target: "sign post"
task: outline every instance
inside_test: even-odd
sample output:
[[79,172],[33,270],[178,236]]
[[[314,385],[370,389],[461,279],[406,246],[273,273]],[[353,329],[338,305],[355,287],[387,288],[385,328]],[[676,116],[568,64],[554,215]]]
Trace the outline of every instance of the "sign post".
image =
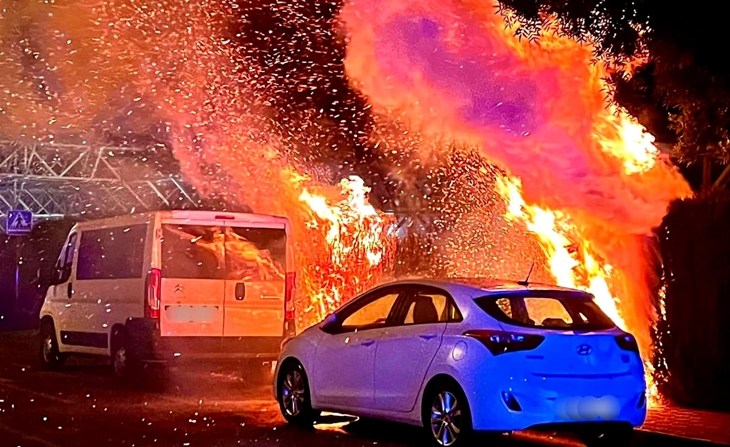
[[[8,236],[25,236],[31,233],[33,225],[33,215],[31,211],[25,210],[8,210],[5,226],[5,231]],[[20,274],[19,245],[16,241],[15,247],[16,257],[15,286],[15,304],[17,307],[19,300]]]
[[22,236],[30,234],[33,226],[33,215],[31,211],[23,210],[10,210],[7,215],[6,222],[6,234],[10,236]]

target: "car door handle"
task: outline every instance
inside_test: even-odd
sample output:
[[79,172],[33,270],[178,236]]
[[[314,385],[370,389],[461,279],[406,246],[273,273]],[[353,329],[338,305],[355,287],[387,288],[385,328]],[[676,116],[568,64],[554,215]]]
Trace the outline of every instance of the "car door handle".
[[370,340],[366,341],[360,344],[362,344],[362,346],[372,346],[370,345],[374,344],[374,340]]
[[419,335],[420,338],[424,340],[430,340],[436,337],[436,335]]
[[72,298],[73,293],[73,289],[72,282],[69,282],[67,286],[67,296],[68,298]]
[[235,287],[235,296],[236,300],[240,301],[244,300],[245,294],[245,283],[241,282],[242,283],[237,283]]

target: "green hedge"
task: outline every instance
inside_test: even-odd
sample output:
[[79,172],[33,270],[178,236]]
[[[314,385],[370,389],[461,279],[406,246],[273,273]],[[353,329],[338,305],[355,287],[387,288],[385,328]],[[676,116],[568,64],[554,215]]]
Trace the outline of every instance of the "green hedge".
[[679,405],[718,410],[730,410],[730,262],[730,191],[718,191],[695,198],[677,201],[672,204],[659,230],[660,244],[664,267],[666,319],[657,326],[656,343],[666,360],[666,367],[658,369],[660,374],[668,374],[668,380],[661,385],[662,394]]

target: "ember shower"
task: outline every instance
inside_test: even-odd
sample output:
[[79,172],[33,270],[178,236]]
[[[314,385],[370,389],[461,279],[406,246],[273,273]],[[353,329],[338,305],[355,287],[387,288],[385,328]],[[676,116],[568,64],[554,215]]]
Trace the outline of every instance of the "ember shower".
[[648,281],[652,277],[645,264],[644,249],[639,236],[648,234],[660,221],[670,200],[691,193],[676,169],[660,159],[649,135],[631,118],[607,101],[603,65],[591,63],[591,48],[553,34],[543,35],[538,43],[520,42],[490,2],[465,0],[351,0],[341,12],[350,36],[346,61],[347,74],[368,97],[377,112],[399,116],[416,131],[442,138],[447,137],[479,147],[485,159],[507,171],[508,176],[498,180],[497,187],[510,204],[506,216],[522,222],[539,237],[558,283],[585,288],[605,298],[601,306],[621,324],[637,334],[645,356],[650,346],[649,326],[654,316]]
[[[669,200],[689,194],[689,188],[676,171],[658,157],[649,137],[631,118],[606,104],[602,65],[591,65],[590,48],[547,34],[536,44],[517,41],[489,2],[465,0],[354,0],[343,6],[310,2],[185,1],[143,1],[58,0],[54,2],[0,0],[0,133],[1,137],[50,143],[67,139],[95,141],[162,142],[171,147],[183,170],[201,192],[262,213],[285,214],[292,219],[298,241],[301,305],[309,323],[355,292],[386,277],[393,260],[394,239],[388,232],[389,220],[367,204],[358,174],[378,193],[389,178],[409,179],[415,166],[429,165],[449,174],[440,208],[459,211],[437,246],[449,259],[452,273],[483,271],[516,277],[526,272],[494,267],[499,257],[532,258],[536,240],[556,282],[602,292],[603,307],[638,336],[645,356],[649,348],[648,328],[653,316],[641,237],[660,221]],[[337,23],[347,37],[346,78],[342,72],[341,37],[334,32]],[[396,133],[377,130],[394,121],[402,127]],[[488,164],[504,169],[506,176],[495,172]],[[360,100],[353,87],[368,97]],[[463,165],[475,156],[482,161]],[[463,154],[453,157],[455,145]]]

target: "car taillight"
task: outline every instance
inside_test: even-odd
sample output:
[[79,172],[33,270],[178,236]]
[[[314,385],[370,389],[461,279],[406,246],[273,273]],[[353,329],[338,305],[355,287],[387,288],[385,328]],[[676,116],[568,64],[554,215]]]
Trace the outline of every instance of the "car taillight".
[[630,334],[623,334],[615,337],[617,343],[620,348],[624,350],[639,353],[638,345],[635,338]]
[[146,283],[146,293],[145,306],[146,316],[150,318],[159,319],[160,315],[161,286],[161,281],[162,277],[160,269],[154,268],[148,272]]
[[532,350],[538,347],[544,340],[543,336],[528,334],[523,334],[508,332],[485,330],[474,330],[465,332],[464,335],[477,339],[485,345],[494,356],[510,352]]
[[296,274],[292,272],[286,274],[285,289],[285,320],[294,322],[295,317],[294,299],[293,301]]

